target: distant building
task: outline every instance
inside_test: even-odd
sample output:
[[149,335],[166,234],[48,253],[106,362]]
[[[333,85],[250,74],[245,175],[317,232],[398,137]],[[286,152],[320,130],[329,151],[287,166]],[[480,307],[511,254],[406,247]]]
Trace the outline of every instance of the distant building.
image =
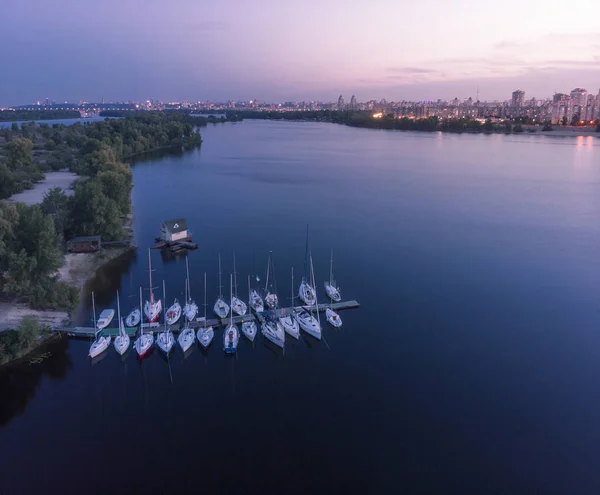
[[515,110],[524,106],[525,95],[525,92],[521,90],[517,90],[512,93],[512,106]]
[[342,95],[340,95],[338,99],[337,108],[339,110],[344,110],[345,108],[345,103],[344,99]]

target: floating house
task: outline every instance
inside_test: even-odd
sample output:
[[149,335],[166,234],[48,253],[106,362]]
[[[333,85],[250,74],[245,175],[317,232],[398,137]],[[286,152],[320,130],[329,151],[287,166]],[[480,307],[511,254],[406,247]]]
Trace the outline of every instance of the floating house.
[[85,237],[76,237],[71,239],[67,241],[67,251],[74,253],[85,253],[96,252],[100,250],[102,246],[101,240],[101,236],[89,236]]
[[188,230],[186,219],[180,218],[178,219],[170,220],[162,222],[160,228],[161,236],[161,240],[167,243],[171,243],[179,241],[187,241],[191,239],[191,234]]

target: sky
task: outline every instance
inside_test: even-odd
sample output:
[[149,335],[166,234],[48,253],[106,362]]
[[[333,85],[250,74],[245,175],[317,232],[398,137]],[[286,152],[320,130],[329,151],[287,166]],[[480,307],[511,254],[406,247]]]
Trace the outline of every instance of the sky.
[[428,100],[476,97],[478,88],[481,100],[506,100],[516,88],[526,91],[526,98],[543,98],[581,86],[596,94],[600,87],[600,0],[501,0],[237,0],[1,0],[0,57],[0,106],[30,103],[47,97],[57,101],[143,100],[154,98],[166,101],[200,100],[335,101],[341,93],[348,101],[353,93],[360,100]]

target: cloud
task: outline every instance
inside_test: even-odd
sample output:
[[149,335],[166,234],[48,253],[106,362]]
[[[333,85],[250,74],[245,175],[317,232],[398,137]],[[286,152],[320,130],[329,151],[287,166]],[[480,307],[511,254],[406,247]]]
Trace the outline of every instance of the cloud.
[[208,20],[206,21],[194,22],[188,25],[187,30],[194,32],[206,32],[223,31],[229,28],[230,24],[224,21],[214,20]]
[[[425,74],[435,72],[435,70],[430,68],[416,67],[389,67],[385,70],[388,72],[406,74]],[[388,77],[393,77],[392,75]]]

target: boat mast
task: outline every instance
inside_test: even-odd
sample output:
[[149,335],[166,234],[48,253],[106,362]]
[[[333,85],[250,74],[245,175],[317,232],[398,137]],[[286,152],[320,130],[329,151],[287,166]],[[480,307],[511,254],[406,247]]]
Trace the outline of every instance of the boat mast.
[[330,280],[329,282],[330,286],[333,286],[333,247],[331,250],[330,269]]
[[204,321],[204,325],[206,328],[206,310],[207,306],[206,299],[206,272],[204,272]]
[[291,270],[292,284],[291,300],[292,308],[292,314],[294,311],[294,299],[295,301],[294,292],[294,269],[293,266]]
[[[143,316],[142,297],[142,288],[140,285],[139,295],[140,293],[140,339],[143,335],[143,324],[144,324],[143,320]],[[140,343],[141,345],[141,340]]]
[[320,318],[318,304],[318,300],[317,296],[315,280],[314,273],[314,269],[312,261],[312,255],[310,252],[310,262],[311,278],[312,286],[314,291],[315,301],[315,305],[317,314],[317,318],[320,326]]
[[123,336],[122,332],[122,328],[120,309],[119,292],[117,289],[117,303],[118,315],[118,319],[119,335],[122,336]]
[[191,288],[189,280],[189,269],[188,258],[186,254],[186,276],[187,276],[186,280],[186,284],[188,300],[186,300],[187,303],[191,302]]
[[249,302],[249,307],[248,305],[249,311],[250,316],[251,314],[251,310],[252,306],[251,295],[250,278],[250,275],[248,275],[248,284]]
[[[152,283],[152,277],[151,272],[152,274],[151,259],[151,252],[149,247],[148,252],[149,273],[149,280],[150,300],[150,305],[154,304],[153,288]],[[152,313],[152,308],[150,308],[150,313]],[[166,300],[165,303],[166,305]]]
[[235,250],[233,253],[233,262],[234,268],[233,277],[234,279],[235,295],[237,299],[237,280],[236,265],[236,261]]
[[306,281],[308,266],[308,255],[309,257],[308,250],[308,232],[309,226],[307,223],[306,236],[305,256],[304,265],[304,273],[303,280]]
[[268,262],[267,272],[265,284],[265,294],[268,294],[269,292],[268,287],[270,271],[271,257],[271,252],[272,254],[271,250],[269,253]]
[[[232,290],[233,278],[231,274],[230,275],[230,300],[233,296],[233,288]],[[233,311],[230,311],[230,326],[233,325],[233,320],[232,322],[233,315]]]
[[93,313],[93,317],[94,329],[97,337],[98,330],[97,327],[95,311],[95,302],[94,293],[92,290],[92,297]]
[[[167,331],[167,311],[165,311],[164,316],[164,322],[165,334]],[[166,305],[166,295],[165,282],[163,279],[163,299],[165,302]]]
[[219,298],[222,299],[223,297],[222,291],[221,274],[221,260],[220,253],[218,254],[219,264]]

